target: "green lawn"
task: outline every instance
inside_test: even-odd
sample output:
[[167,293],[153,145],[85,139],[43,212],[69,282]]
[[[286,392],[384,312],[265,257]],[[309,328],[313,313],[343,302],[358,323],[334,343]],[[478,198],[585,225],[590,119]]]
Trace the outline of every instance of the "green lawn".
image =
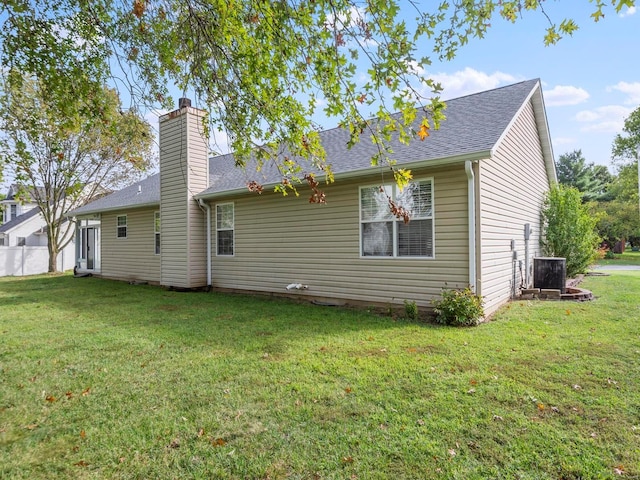
[[632,252],[630,248],[625,250],[625,253],[621,254],[616,254],[614,259],[602,259],[598,260],[597,265],[640,265],[640,252]]
[[475,328],[455,329],[378,316],[370,313],[253,297],[165,291],[159,288],[65,275],[0,279],[0,478],[49,479],[56,478],[353,479],[515,479],[639,478],[640,474],[640,272],[621,272],[605,277],[589,277],[582,285],[595,293],[597,300],[587,303],[522,301],[507,306],[491,322]]

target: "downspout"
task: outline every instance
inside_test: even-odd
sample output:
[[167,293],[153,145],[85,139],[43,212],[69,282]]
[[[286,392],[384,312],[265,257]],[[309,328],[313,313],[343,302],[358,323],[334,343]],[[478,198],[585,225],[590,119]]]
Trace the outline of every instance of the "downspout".
[[469,239],[469,285],[472,291],[476,294],[476,216],[475,193],[475,180],[472,161],[467,160],[465,163],[465,170],[468,181],[468,231]]
[[207,285],[210,289],[212,285],[211,256],[211,207],[200,198],[199,197],[198,202],[201,208],[205,209],[206,221],[206,226],[207,250],[206,254],[207,262]]

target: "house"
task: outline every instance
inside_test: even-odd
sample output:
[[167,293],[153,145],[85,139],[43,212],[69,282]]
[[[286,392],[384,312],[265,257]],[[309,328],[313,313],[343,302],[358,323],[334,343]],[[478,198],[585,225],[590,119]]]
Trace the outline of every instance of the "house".
[[[257,174],[251,164],[244,170],[235,167],[233,155],[209,158],[200,127],[204,112],[186,105],[160,118],[160,173],[71,212],[77,219],[78,268],[107,278],[142,281],[178,288],[211,287],[218,290],[294,295],[321,302],[393,305],[409,300],[426,307],[445,288],[470,286],[485,299],[485,310],[489,314],[531,281],[532,257],[539,255],[540,211],[544,195],[556,178],[553,155],[540,81],[531,80],[447,101],[446,121],[425,140],[393,145],[397,166],[413,170],[412,184],[400,193],[388,168],[369,165],[376,148],[368,138],[347,149],[348,132],[339,128],[320,133],[337,182],[326,186],[327,204],[310,206],[306,195],[285,197],[266,188],[282,181],[279,173],[268,165]],[[413,212],[408,225],[390,215],[387,197],[381,191],[382,184],[384,192]],[[260,196],[246,187],[252,179],[266,186]]]
[[[45,220],[36,202],[32,200],[33,195],[27,195],[24,199],[20,195],[19,185],[13,184],[9,188],[7,195],[0,203],[3,207],[3,222],[0,226],[0,276],[33,274],[44,273],[48,271],[48,239]],[[59,270],[72,269],[75,263],[74,255],[75,249],[73,242],[60,252],[58,260]]]

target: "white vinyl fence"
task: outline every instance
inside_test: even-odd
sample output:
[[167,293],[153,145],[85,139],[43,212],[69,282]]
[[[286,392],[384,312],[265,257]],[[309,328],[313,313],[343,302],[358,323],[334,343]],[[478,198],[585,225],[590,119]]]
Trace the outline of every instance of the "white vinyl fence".
[[[7,276],[21,276],[39,274],[47,272],[49,255],[47,246],[16,246],[10,247],[0,246],[0,277]],[[74,248],[66,247],[58,256],[57,262],[58,271],[68,270],[74,268]]]

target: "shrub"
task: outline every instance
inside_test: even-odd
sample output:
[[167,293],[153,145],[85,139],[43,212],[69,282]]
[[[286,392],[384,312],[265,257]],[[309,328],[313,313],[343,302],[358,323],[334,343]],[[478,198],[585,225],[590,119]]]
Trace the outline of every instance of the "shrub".
[[408,319],[417,320],[419,315],[417,303],[414,301],[404,300],[405,313]]
[[463,289],[442,289],[441,299],[432,301],[436,315],[436,320],[438,323],[455,326],[472,326],[477,325],[484,315],[483,302],[482,297],[474,293],[470,287]]
[[600,240],[595,228],[599,218],[590,214],[587,207],[582,202],[582,196],[577,189],[560,185],[556,185],[549,191],[545,200],[541,214],[543,227],[543,236],[541,243],[544,255],[552,257],[561,257],[566,259],[566,271],[567,277],[573,277],[579,273],[584,273],[597,257],[597,250]]
[[615,259],[616,257],[615,253],[611,250],[607,250],[604,255],[604,259]]

